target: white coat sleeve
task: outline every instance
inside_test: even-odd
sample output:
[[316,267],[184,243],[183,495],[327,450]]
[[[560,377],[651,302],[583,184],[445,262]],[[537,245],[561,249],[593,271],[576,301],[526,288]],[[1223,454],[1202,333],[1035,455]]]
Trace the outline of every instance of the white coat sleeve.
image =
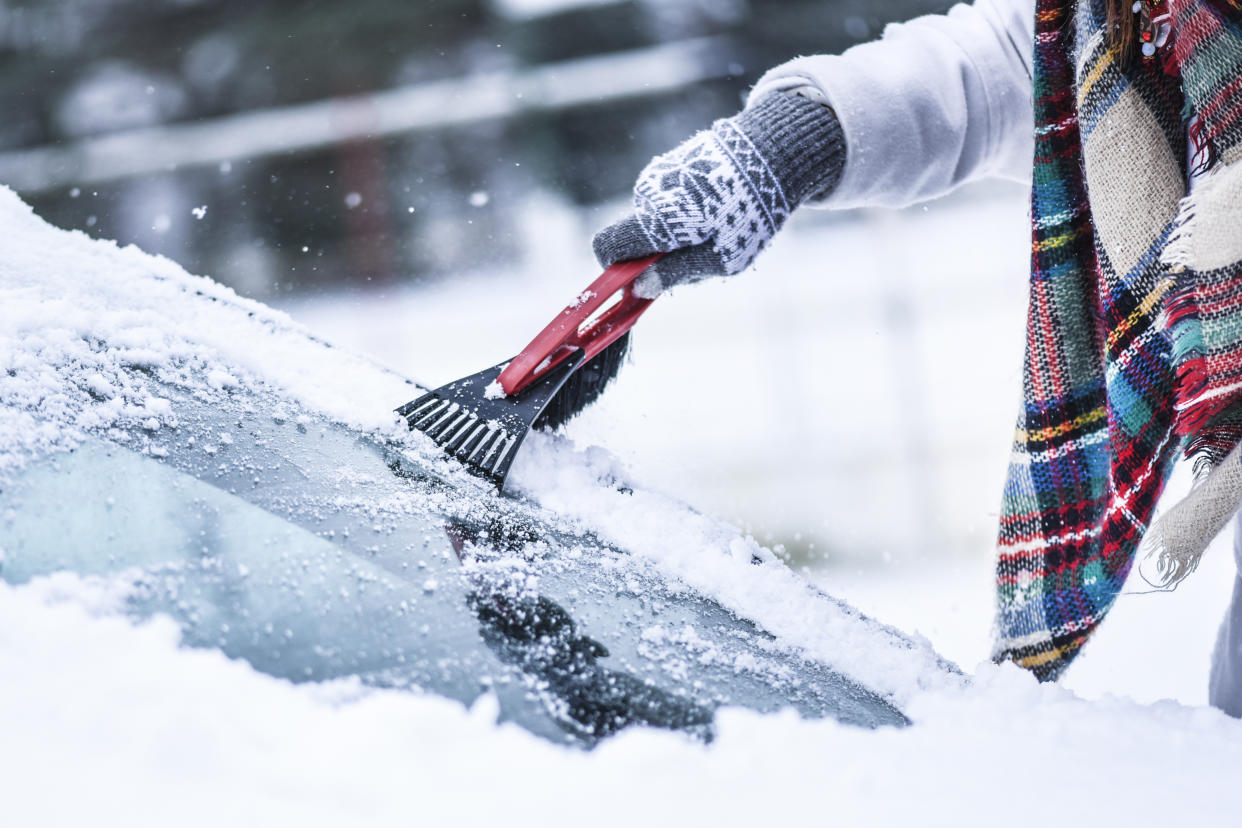
[[770,90],[802,87],[834,108],[844,131],[846,147],[845,168],[836,190],[815,205],[836,208],[863,206],[904,206],[945,194],[964,182],[990,176],[1029,181],[1033,157],[1032,62],[1035,0],[978,0],[971,4],[959,4],[943,15],[931,15],[888,27],[881,39],[851,48],[842,54],[798,58],[766,72],[750,95],[752,102]]

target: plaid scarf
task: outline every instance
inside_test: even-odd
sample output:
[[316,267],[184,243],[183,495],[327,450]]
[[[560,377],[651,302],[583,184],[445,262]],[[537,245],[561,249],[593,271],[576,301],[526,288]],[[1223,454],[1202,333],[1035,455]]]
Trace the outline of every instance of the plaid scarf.
[[[1169,583],[1191,571],[1206,543],[1242,502],[1242,465],[1235,450],[1242,432],[1242,162],[1242,38],[1237,14],[1206,0],[1170,0],[1172,38],[1153,60],[1136,59],[1125,66],[1105,35],[1105,9],[1102,0],[1038,0],[1034,57],[1035,151],[1032,199],[1033,245],[1022,408],[1003,500],[999,540],[996,660],[1013,660],[1046,681],[1057,678],[1103,619],[1127,577],[1174,462],[1182,451],[1197,452],[1213,470],[1152,545]],[[1188,196],[1189,155],[1209,169]]]

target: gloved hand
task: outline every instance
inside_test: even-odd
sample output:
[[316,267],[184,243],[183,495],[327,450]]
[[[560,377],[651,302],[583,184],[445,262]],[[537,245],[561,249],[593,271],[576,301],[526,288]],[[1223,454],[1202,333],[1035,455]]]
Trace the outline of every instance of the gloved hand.
[[653,159],[639,177],[634,190],[634,214],[600,231],[593,240],[594,251],[602,266],[661,252],[667,253],[635,285],[636,294],[652,299],[664,289],[714,276],[735,274],[747,268],[801,202],[829,194],[839,181],[845,158],[844,136],[836,116],[828,106],[791,92],[778,91],[769,93],[734,117],[719,120],[675,149]]

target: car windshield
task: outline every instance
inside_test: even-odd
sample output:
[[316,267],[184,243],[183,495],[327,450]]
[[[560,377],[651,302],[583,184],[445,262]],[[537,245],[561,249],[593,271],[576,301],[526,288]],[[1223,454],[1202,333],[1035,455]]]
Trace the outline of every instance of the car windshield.
[[905,723],[897,708],[857,683],[796,652],[644,562],[589,535],[550,528],[521,501],[469,495],[399,447],[307,414],[290,414],[282,401],[259,394],[234,394],[225,406],[166,388],[177,421],[156,441],[143,425],[83,441],[73,452],[52,454],[29,466],[0,493],[0,546],[6,550],[2,578],[16,584],[59,570],[110,578],[124,585],[126,611],[140,619],[159,612],[174,617],[190,645],[216,648],[272,675],[298,682],[355,677],[372,686],[418,688],[470,703],[483,692],[496,693],[504,717],[548,738],[587,745],[631,723],[682,729],[710,739],[714,709],[735,704],[766,712],[791,707],[806,715],[870,726]]

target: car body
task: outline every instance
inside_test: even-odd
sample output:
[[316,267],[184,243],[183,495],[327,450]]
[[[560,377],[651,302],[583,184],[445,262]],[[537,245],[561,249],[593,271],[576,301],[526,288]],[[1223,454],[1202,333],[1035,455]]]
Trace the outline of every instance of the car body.
[[[168,263],[58,232],[29,215],[22,220],[36,248],[41,237],[68,246],[53,280],[37,255],[6,270],[0,281],[8,306],[9,357],[0,378],[0,434],[11,435],[0,456],[0,578],[17,585],[62,570],[109,581],[123,590],[125,613],[139,620],[157,614],[175,618],[187,646],[214,648],[267,674],[300,683],[352,678],[374,687],[418,689],[470,704],[483,693],[496,694],[502,717],[554,741],[586,746],[633,724],[681,730],[710,740],[715,710],[723,706],[783,710],[869,727],[907,724],[895,698],[804,652],[659,565],[603,538],[591,525],[561,521],[530,498],[504,496],[441,459],[425,437],[405,433],[390,411],[367,405],[370,425],[354,423],[304,390],[334,381],[346,389],[384,388],[395,404],[418,391],[413,383],[321,342],[283,317]],[[876,647],[912,651],[939,674],[953,671],[918,645],[819,594],[815,599],[877,639]],[[313,381],[302,387],[280,372],[293,364]],[[745,563],[756,571],[784,566],[769,557]],[[73,275],[89,262],[97,271],[91,279]]]

